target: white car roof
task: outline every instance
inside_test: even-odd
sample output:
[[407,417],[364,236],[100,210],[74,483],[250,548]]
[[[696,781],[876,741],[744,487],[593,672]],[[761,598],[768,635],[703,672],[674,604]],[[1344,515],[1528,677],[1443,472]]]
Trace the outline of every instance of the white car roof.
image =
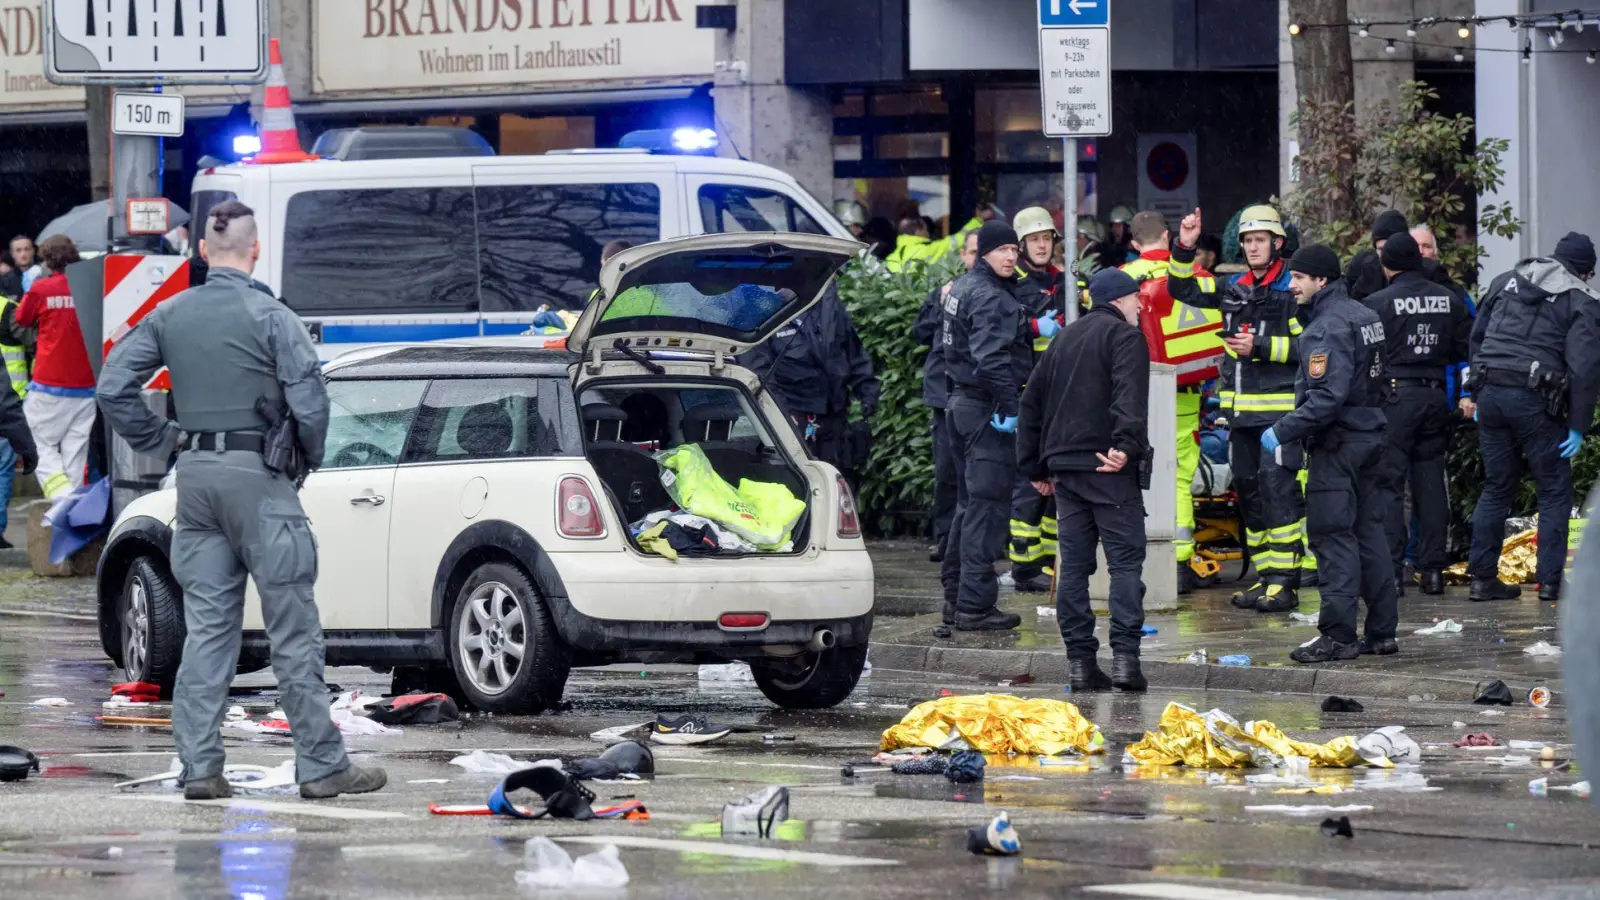
[[652,154],[641,152],[615,151],[514,156],[440,157],[352,161],[322,160],[301,163],[270,165],[240,164],[216,167],[202,172],[198,179],[213,176],[267,178],[286,183],[301,181],[324,181],[334,173],[370,178],[407,177],[453,173],[467,174],[474,170],[504,167],[524,169],[530,167],[569,171],[597,168],[613,170],[632,167],[653,170],[666,168],[685,173],[757,176],[794,184],[792,177],[774,168],[744,160],[697,156]]

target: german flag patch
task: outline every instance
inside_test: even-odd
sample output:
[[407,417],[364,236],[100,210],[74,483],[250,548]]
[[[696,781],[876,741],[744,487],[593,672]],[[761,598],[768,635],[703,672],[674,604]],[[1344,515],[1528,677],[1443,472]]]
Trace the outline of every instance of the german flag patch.
[[1321,379],[1327,372],[1328,352],[1319,352],[1311,355],[1308,362],[1308,374],[1311,379]]

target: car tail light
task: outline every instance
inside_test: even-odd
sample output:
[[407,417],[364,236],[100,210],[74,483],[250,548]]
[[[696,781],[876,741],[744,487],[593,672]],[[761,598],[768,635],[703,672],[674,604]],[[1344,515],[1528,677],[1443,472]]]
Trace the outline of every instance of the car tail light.
[[844,478],[841,476],[836,479],[839,496],[837,533],[839,537],[855,538],[861,536],[861,529],[856,504],[851,490]]
[[725,629],[758,629],[765,628],[768,623],[768,615],[761,613],[728,613],[721,616],[719,622],[720,626]]
[[557,521],[558,531],[564,538],[597,538],[605,535],[605,525],[593,492],[586,480],[578,476],[570,475],[561,479],[558,487],[557,504]]

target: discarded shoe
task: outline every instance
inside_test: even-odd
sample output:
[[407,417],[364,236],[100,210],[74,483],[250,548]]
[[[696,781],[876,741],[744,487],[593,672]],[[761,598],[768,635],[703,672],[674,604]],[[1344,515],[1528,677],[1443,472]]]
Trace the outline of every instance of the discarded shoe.
[[986,760],[983,754],[976,751],[962,751],[951,756],[943,774],[949,781],[960,784],[976,783],[984,780]]
[[1255,608],[1259,613],[1273,613],[1291,611],[1299,606],[1299,600],[1296,591],[1282,585],[1273,584],[1266,586],[1264,593],[1257,601]]
[[342,794],[357,794],[373,792],[383,788],[387,782],[386,770],[376,767],[363,767],[352,764],[342,771],[318,780],[300,783],[300,796],[305,799],[329,799]]
[[1325,712],[1343,712],[1358,713],[1364,711],[1364,706],[1355,699],[1337,696],[1328,696],[1322,703],[1321,710]]
[[1393,638],[1380,638],[1375,640],[1368,638],[1362,638],[1358,644],[1359,654],[1364,655],[1393,655],[1399,652],[1398,642]]
[[1559,582],[1554,584],[1540,585],[1538,592],[1538,597],[1540,602],[1545,602],[1554,603],[1559,601],[1561,593],[1561,586]]
[[233,796],[232,788],[224,775],[218,775],[186,781],[183,786],[185,800],[212,800],[229,798]]
[[654,775],[653,753],[648,746],[635,741],[626,741],[608,747],[599,757],[574,760],[565,764],[566,770],[578,779],[595,780],[614,779],[622,775]]
[[[487,805],[493,814],[525,819],[536,819],[546,817],[586,820],[594,817],[591,805],[596,796],[572,775],[553,765],[538,765],[508,775],[490,794]],[[543,810],[533,811],[514,805],[508,796],[516,790],[531,790],[538,794],[546,804]]]
[[1002,631],[1015,629],[1021,625],[1021,615],[1003,612],[996,608],[992,608],[984,613],[978,614],[958,613],[956,619],[956,629],[962,631]]
[[1019,593],[1049,593],[1051,584],[1049,578],[1040,575],[1024,579],[1017,579],[1013,576],[1013,589]]
[[1333,641],[1325,636],[1319,636],[1315,640],[1292,651],[1290,657],[1293,661],[1303,664],[1313,664],[1334,661],[1346,661],[1358,658],[1359,650],[1357,644],[1344,644]]
[[669,719],[659,715],[650,736],[650,740],[655,743],[667,745],[691,745],[711,742],[726,736],[731,730],[731,726],[712,724],[702,716],[690,714],[674,719]]
[[1147,681],[1141,670],[1139,657],[1132,654],[1118,653],[1113,656],[1113,672],[1111,678],[1112,684],[1117,690],[1127,692],[1143,692],[1147,690]]
[[1522,595],[1519,586],[1505,584],[1497,578],[1472,578],[1469,590],[1469,600],[1476,602],[1511,600],[1517,599]]
[[1264,583],[1258,582],[1249,588],[1233,594],[1230,602],[1236,607],[1242,609],[1255,609],[1260,598],[1266,593],[1267,587]]
[[1502,680],[1494,680],[1479,685],[1473,703],[1480,705],[1493,705],[1510,706],[1513,702],[1511,691]]
[[1440,595],[1444,593],[1445,587],[1443,572],[1439,570],[1424,570],[1420,576],[1420,587],[1423,594],[1428,595]]
[[770,838],[775,825],[787,820],[789,812],[789,792],[786,786],[770,786],[762,791],[749,796],[739,803],[724,805],[721,826],[723,835],[752,835],[762,838]]
[[1348,839],[1353,839],[1353,831],[1348,816],[1342,816],[1338,819],[1327,818],[1321,824],[1321,830],[1326,837],[1342,837]]
[[1069,675],[1071,688],[1074,693],[1106,691],[1111,689],[1112,681],[1098,665],[1097,660],[1091,657],[1070,659],[1069,664]]
[[1011,856],[1019,854],[1021,849],[1020,837],[1010,823],[1007,813],[1003,812],[986,826],[975,827],[968,830],[968,849],[972,854]]

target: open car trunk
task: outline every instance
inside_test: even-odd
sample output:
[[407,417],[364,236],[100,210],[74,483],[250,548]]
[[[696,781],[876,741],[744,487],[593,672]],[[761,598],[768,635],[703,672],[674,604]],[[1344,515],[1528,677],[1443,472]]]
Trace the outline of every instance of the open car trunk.
[[[745,390],[737,382],[688,379],[665,382],[606,381],[587,383],[578,395],[587,455],[601,481],[608,499],[628,528],[630,542],[643,553],[661,556],[662,541],[679,552],[679,559],[804,552],[810,541],[810,480],[774,439],[773,429],[784,423],[767,421]],[[652,527],[664,515],[669,522],[659,534],[652,534]]]

